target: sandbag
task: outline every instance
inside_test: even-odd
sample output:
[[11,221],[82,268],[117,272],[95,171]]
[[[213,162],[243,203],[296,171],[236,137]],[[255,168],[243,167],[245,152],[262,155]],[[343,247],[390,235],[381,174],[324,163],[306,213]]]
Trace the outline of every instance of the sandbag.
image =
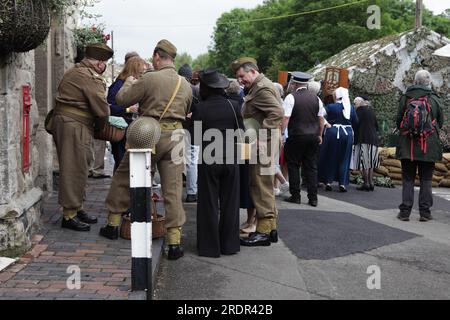
[[401,161],[396,159],[386,159],[380,164],[383,166],[388,167],[386,166],[391,166],[401,168]]
[[389,173],[397,173],[401,174],[402,173],[402,169],[397,167],[391,166],[387,166],[389,167],[385,167],[389,170]]
[[450,153],[444,153],[443,156],[443,160],[447,162],[448,163],[450,163]]
[[448,173],[445,173],[440,171],[434,170],[433,174],[436,176],[441,176],[443,177],[447,175],[450,175],[450,173],[446,172]]
[[383,166],[379,166],[379,167],[374,169],[374,173],[377,173],[383,176],[387,176],[389,174],[389,170],[385,167]]
[[390,178],[394,180],[402,180],[402,174],[395,173],[391,173],[390,171],[389,176]]
[[380,148],[379,151],[379,155],[381,159],[385,159],[389,157],[389,150],[386,148]]
[[450,178],[448,179],[444,179],[440,181],[439,186],[442,187],[450,187]]
[[396,148],[394,147],[390,147],[392,148],[387,148],[388,153],[388,157],[394,159],[395,159],[396,152]]
[[374,171],[373,176],[376,177],[385,177],[388,175],[381,174]]
[[395,180],[393,179],[391,180],[394,185],[401,186],[402,185],[402,181],[400,180]]
[[435,168],[438,172],[439,171],[446,173],[448,172],[448,170],[446,166],[447,165],[445,165],[441,163],[437,163],[435,164]]
[[444,178],[443,176],[439,176],[433,175],[432,181],[433,179],[433,181],[438,183],[444,179]]

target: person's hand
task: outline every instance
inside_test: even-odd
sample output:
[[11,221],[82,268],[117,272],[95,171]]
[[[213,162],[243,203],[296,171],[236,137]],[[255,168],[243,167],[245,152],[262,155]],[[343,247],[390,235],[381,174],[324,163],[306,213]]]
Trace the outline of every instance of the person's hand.
[[192,116],[192,112],[191,112],[187,114],[186,117],[186,118],[190,119]]
[[320,146],[321,144],[322,146],[323,140],[322,136],[318,136],[318,140]]
[[329,129],[333,126],[329,123],[326,123],[325,126],[328,130]]
[[138,111],[138,105],[136,104],[134,105],[129,107],[128,110],[129,113],[137,113]]

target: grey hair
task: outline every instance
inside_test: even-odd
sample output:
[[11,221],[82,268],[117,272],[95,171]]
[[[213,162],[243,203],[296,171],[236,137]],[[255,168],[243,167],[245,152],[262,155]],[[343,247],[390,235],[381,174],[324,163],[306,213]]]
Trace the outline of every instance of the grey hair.
[[249,71],[254,70],[258,72],[259,72],[259,67],[254,64],[250,62],[246,62],[248,63],[245,63],[240,67],[243,68],[245,72],[251,72]]
[[232,81],[230,81],[230,85],[229,86],[226,90],[226,93],[229,94],[239,94],[241,90],[240,86],[238,82],[239,81],[234,80]]
[[308,82],[308,90],[316,94],[316,96],[319,92],[321,88],[321,86],[320,82],[314,81],[310,81],[312,82]]
[[275,87],[278,91],[280,95],[280,97],[282,97],[283,99],[284,95],[284,91],[283,87],[280,83],[276,82],[273,83]]
[[429,71],[425,70],[420,70],[415,74],[415,78],[414,83],[417,85],[430,86],[431,84],[431,75]]

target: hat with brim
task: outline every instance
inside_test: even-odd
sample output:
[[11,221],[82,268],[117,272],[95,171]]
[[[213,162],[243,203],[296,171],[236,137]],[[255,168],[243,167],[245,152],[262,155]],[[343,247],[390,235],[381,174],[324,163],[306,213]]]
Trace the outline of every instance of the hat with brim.
[[290,80],[293,82],[297,83],[301,83],[305,84],[309,82],[314,76],[311,74],[303,72],[293,72],[292,71]]
[[242,65],[243,65],[247,63],[255,64],[253,65],[257,66],[257,62],[256,59],[249,57],[242,57],[232,62],[230,66],[233,72],[236,73]]
[[103,43],[94,43],[86,46],[85,52],[85,56],[94,59],[101,61],[106,61],[110,59],[113,56],[114,52],[110,47]]
[[221,74],[216,70],[218,69],[208,69],[199,72],[199,78],[201,82],[201,83],[211,88],[215,88],[216,89],[220,88],[224,89],[228,88],[230,83],[227,77]]

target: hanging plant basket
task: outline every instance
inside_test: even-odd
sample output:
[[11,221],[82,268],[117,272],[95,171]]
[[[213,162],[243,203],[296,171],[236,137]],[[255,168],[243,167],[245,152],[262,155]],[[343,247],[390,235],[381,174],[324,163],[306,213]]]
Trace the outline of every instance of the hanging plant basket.
[[34,49],[42,43],[47,37],[50,27],[50,14],[47,0],[2,0],[0,3],[0,55],[4,55],[13,52],[26,52]]

